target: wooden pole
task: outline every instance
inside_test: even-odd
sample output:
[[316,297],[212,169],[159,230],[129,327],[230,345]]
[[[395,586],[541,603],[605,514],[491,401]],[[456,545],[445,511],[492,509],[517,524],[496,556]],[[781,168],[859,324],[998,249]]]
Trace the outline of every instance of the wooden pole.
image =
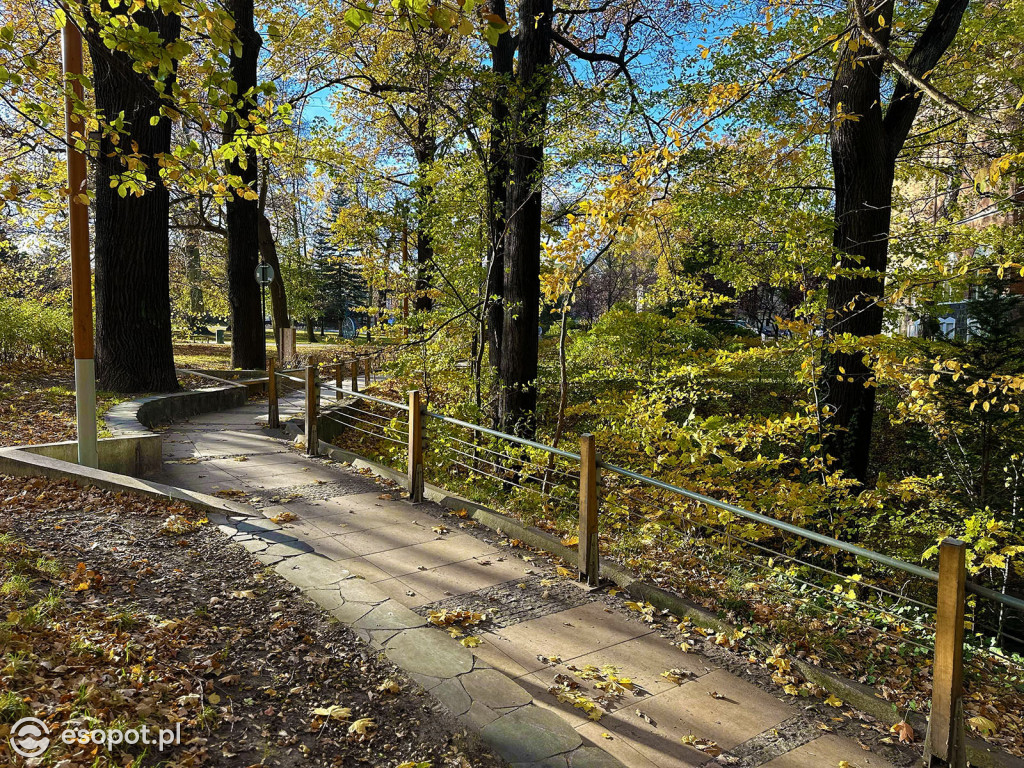
[[307,366],[305,381],[305,426],[306,456],[319,456],[317,423],[319,412],[319,393],[316,381],[317,366]]
[[355,394],[359,392],[358,380],[359,374],[359,363],[358,359],[353,359],[351,362],[351,380],[352,390]]
[[280,427],[278,394],[276,376],[276,362],[274,357],[268,357],[267,362],[268,384],[268,427],[275,429]]
[[372,370],[371,359],[369,355],[364,359],[364,370],[365,374],[364,377],[365,387],[369,387],[372,382]]
[[583,434],[580,440],[579,519],[578,564],[580,579],[585,581],[591,586],[597,586],[599,578],[598,511],[596,451],[594,434]]
[[62,56],[65,81],[69,91],[65,97],[65,106],[68,177],[70,246],[74,353],[75,364],[76,419],[79,465],[98,467],[95,380],[94,337],[92,306],[92,293],[85,152],[80,143],[88,140],[81,117],[74,112],[74,103],[84,101],[84,91],[80,77],[83,73],[83,50],[81,33],[69,18],[62,29]]
[[415,503],[422,502],[424,493],[424,483],[422,437],[422,410],[420,392],[415,390],[408,393],[409,412],[408,421],[409,426],[408,445],[408,473],[409,495],[410,500]]
[[342,400],[343,396],[344,367],[343,363],[335,363],[335,385],[337,389],[336,394],[336,400]]
[[966,756],[962,701],[963,646],[966,587],[965,544],[957,539],[947,538],[940,544],[939,575],[937,602],[932,701],[924,752],[924,764],[929,768],[966,768]]

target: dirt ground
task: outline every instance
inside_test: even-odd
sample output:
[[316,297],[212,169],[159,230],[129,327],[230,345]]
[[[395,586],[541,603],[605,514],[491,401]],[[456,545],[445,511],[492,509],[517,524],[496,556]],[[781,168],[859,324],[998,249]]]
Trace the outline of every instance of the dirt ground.
[[502,764],[398,670],[238,546],[228,546],[225,537],[191,508],[40,479],[26,480],[0,476],[0,617],[0,717],[0,764],[14,764],[7,736],[14,721],[29,714],[41,718],[56,732],[69,723],[76,728],[126,727],[180,728],[182,743],[158,753],[155,747],[68,745],[56,739],[38,764],[74,768],[81,766],[345,766],[485,768]]

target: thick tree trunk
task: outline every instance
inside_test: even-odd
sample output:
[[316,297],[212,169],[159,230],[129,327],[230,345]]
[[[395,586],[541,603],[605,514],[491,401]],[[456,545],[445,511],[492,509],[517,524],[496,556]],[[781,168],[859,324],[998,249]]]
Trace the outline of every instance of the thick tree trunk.
[[[90,27],[86,34],[93,63],[93,81],[97,110],[111,118],[122,112],[129,132],[116,146],[104,135],[94,162],[95,187],[96,366],[100,387],[117,392],[161,392],[177,390],[172,340],[169,274],[169,194],[159,175],[158,156],[171,150],[171,121],[159,116],[160,98],[146,76],[133,71],[133,60],[122,52],[111,52]],[[116,152],[122,147],[132,147],[145,165],[147,190],[140,196],[129,193],[123,197],[110,184],[127,169]],[[146,10],[134,14],[135,21],[154,31],[167,43],[178,39],[181,29],[180,17]]]
[[504,312],[499,373],[500,384],[499,413],[502,430],[531,437],[536,429],[539,312],[540,292],[539,278],[542,225],[542,197],[546,111],[550,85],[552,1],[548,0],[523,0],[520,6],[520,31],[518,85],[521,97],[513,125],[510,188],[508,194],[508,211],[503,308]]
[[[500,367],[504,317],[503,305],[505,270],[504,256],[507,195],[510,172],[510,149],[508,145],[508,124],[509,116],[508,93],[512,78],[515,46],[510,31],[499,36],[497,45],[491,47],[493,84],[490,114],[490,133],[488,147],[488,206],[487,217],[488,245],[490,252],[486,285],[487,327],[490,365],[496,372]],[[490,12],[507,20],[505,0],[490,0]]]
[[426,179],[436,155],[436,140],[425,116],[420,116],[418,124],[418,140],[414,149],[416,159],[419,165],[416,191],[417,203],[416,251],[417,255],[417,274],[415,284],[416,293],[414,305],[415,311],[430,311],[433,307],[433,300],[429,293],[432,283],[432,275],[434,256],[433,242],[427,229],[433,188]]
[[317,343],[317,338],[314,326],[314,319],[310,316],[304,317],[304,323],[306,331],[308,343]]
[[[888,257],[892,195],[896,162],[916,117],[922,93],[899,77],[884,113],[882,87],[885,61],[865,39],[854,33],[855,45],[844,47],[831,88],[831,147],[835,186],[835,222],[833,245],[839,257],[840,274],[827,285],[827,338],[846,333],[861,337],[879,334],[883,328],[883,300]],[[828,411],[826,449],[847,474],[864,482],[868,476],[875,398],[874,379],[861,351],[825,352],[820,388]],[[934,68],[957,34],[968,0],[939,0],[933,15],[912,49],[906,63],[922,78]],[[884,46],[888,45],[895,5],[893,0],[869,7],[869,0],[856,0],[875,38]]]
[[[247,147],[240,156],[228,164],[227,172],[240,178],[240,183],[226,203],[226,221],[228,248],[227,271],[232,332],[231,365],[236,368],[261,369],[265,367],[265,329],[261,306],[261,290],[255,278],[255,271],[259,261],[259,212],[256,194],[258,171],[255,151]],[[231,115],[225,130],[225,142],[247,137],[250,128],[244,127],[254,106],[259,52],[262,41],[254,26],[254,0],[231,0],[228,6],[235,20],[235,31],[241,43],[241,57],[232,52],[230,62],[240,104],[236,114]]]

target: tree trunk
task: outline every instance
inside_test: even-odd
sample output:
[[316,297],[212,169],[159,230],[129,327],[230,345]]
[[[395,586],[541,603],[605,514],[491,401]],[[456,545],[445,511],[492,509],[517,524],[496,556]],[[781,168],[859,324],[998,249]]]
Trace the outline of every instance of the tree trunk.
[[[510,31],[499,36],[497,45],[491,47],[493,84],[490,114],[490,133],[488,147],[488,202],[487,221],[489,258],[486,290],[487,324],[490,365],[496,372],[500,367],[503,325],[503,305],[505,270],[505,231],[507,196],[510,173],[510,156],[508,144],[508,124],[509,116],[508,91],[512,77],[515,46]],[[490,12],[507,21],[506,0],[490,0]]]
[[285,287],[276,248],[276,244],[270,222],[266,215],[262,211],[259,215],[259,248],[263,261],[272,267],[274,271],[274,277],[269,287],[271,298],[271,310],[274,330],[290,327]]
[[304,322],[307,335],[307,342],[311,344],[317,343],[317,338],[314,326],[314,319],[310,316],[304,317]]
[[523,0],[520,6],[520,28],[518,88],[521,94],[512,128],[510,188],[508,194],[507,236],[505,253],[504,312],[501,344],[499,413],[503,431],[531,437],[536,432],[539,309],[540,295],[539,277],[542,224],[542,198],[545,124],[550,85],[552,1],[548,0]]
[[[827,289],[827,338],[847,333],[859,338],[883,332],[883,299],[888,256],[892,195],[896,163],[920,107],[921,92],[899,77],[883,115],[884,60],[864,38],[853,33],[854,48],[848,44],[842,51],[830,93],[832,160],[835,184],[835,219],[833,245],[839,257],[840,274],[829,282]],[[820,387],[828,414],[825,448],[847,474],[864,482],[868,476],[875,398],[874,379],[861,351],[825,352]],[[939,0],[933,15],[911,51],[906,63],[920,77],[933,69],[956,35],[968,0]],[[894,10],[894,0],[870,7],[867,0],[855,0],[872,26],[873,37],[888,46]],[[880,17],[886,20],[884,26],[877,24]]]
[[414,149],[416,159],[419,165],[416,190],[417,204],[417,227],[416,231],[417,273],[415,284],[416,293],[414,305],[415,311],[430,311],[433,307],[433,300],[429,294],[431,286],[434,255],[433,243],[427,228],[427,219],[433,193],[433,187],[426,179],[436,155],[436,140],[425,116],[420,116],[418,124],[418,140]]
[[198,330],[201,326],[201,320],[205,313],[202,283],[202,270],[200,250],[197,241],[197,231],[189,230],[186,234],[185,243],[186,277],[189,293],[189,299],[187,319],[189,330]]
[[[158,157],[171,150],[171,121],[159,115],[160,98],[146,75],[135,73],[131,56],[109,50],[90,25],[86,35],[93,64],[93,81],[97,109],[108,118],[122,113],[129,132],[116,146],[104,134],[95,158],[95,280],[96,302],[96,365],[100,387],[121,393],[173,391],[177,389],[172,339],[169,275],[169,194],[159,174]],[[118,155],[118,147],[132,147],[145,164],[147,190],[140,196],[129,193],[123,197],[110,183],[127,169]],[[178,39],[181,29],[180,17],[144,9],[132,16],[136,22],[157,33],[167,44]]]
[[[256,193],[258,174],[256,152],[247,146],[227,167],[228,174],[239,177],[239,183],[226,203],[226,221],[228,248],[227,271],[232,333],[231,366],[237,368],[261,369],[265,367],[265,329],[261,306],[261,290],[255,278],[255,271],[259,261],[259,213]],[[225,142],[248,138],[248,121],[255,105],[259,51],[262,41],[254,26],[254,0],[231,0],[228,6],[235,20],[235,32],[241,43],[241,57],[231,53],[230,64],[239,99],[237,111],[230,115],[225,131]]]

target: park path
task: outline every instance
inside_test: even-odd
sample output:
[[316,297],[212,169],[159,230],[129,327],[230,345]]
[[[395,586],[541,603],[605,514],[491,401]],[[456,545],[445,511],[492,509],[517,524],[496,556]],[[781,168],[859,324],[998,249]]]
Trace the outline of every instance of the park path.
[[[571,579],[559,578],[544,559],[503,545],[502,538],[431,503],[412,505],[371,478],[335,461],[305,457],[280,431],[266,429],[265,403],[199,416],[164,432],[164,468],[153,480],[249,504],[253,516],[231,518],[222,529],[269,566],[306,589],[307,594],[378,647],[514,765],[577,768],[623,764],[635,768],[684,768],[721,764],[771,768],[835,768],[845,761],[854,768],[889,768],[893,765],[851,739],[823,730],[823,714],[780,699],[746,679],[742,663],[728,670],[701,653],[680,651],[666,627],[654,628],[606,593],[588,591]],[[597,721],[547,691],[557,681],[568,680],[592,700],[602,693],[576,673],[587,666],[612,665],[643,694],[622,696]],[[489,623],[466,631],[483,641],[471,650],[424,621],[431,611],[458,608],[490,612]],[[281,422],[302,410],[299,395],[282,397]],[[680,685],[661,676],[667,669],[681,670],[684,680]],[[691,735],[712,754],[682,743]],[[279,525],[269,520],[286,512],[296,517]]]

